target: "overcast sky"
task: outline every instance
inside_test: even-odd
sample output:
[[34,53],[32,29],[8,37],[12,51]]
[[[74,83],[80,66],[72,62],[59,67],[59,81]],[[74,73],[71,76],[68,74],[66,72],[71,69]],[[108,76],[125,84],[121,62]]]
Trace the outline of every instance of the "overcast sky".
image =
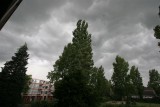
[[72,32],[76,27],[76,23],[78,19],[82,19],[86,20],[89,24],[89,31],[92,35],[93,58],[96,66],[102,65],[105,71],[105,75],[107,79],[111,78],[113,71],[113,65],[112,65],[115,60],[116,55],[119,55],[129,62],[130,66],[134,65],[138,67],[143,79],[145,86],[148,81],[148,71],[154,68],[160,71],[160,54],[158,51],[160,50],[157,45],[157,40],[153,36],[153,29],[160,21],[158,14],[158,8],[160,4],[159,0],[23,0],[23,1],[1,31],[0,32],[0,67],[2,67],[5,62],[10,60],[19,47],[26,42],[28,45],[30,57],[29,61],[27,74],[32,74],[32,78],[45,79],[47,75],[53,68],[54,63],[62,53],[64,46],[71,42],[72,38]]

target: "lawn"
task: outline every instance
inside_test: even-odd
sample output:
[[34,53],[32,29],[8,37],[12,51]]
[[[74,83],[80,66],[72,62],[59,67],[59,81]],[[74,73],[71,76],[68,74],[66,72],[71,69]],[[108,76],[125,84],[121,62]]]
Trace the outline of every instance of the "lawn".
[[160,104],[148,103],[138,103],[135,105],[131,105],[119,104],[115,104],[111,103],[113,104],[109,103],[104,103],[99,107],[160,107]]
[[147,107],[160,107],[160,104],[148,103],[137,103],[137,105]]

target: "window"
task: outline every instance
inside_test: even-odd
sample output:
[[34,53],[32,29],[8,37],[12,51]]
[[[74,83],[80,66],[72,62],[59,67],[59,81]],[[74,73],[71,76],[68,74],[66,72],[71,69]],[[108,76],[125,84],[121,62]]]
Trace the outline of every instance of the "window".
[[44,88],[47,89],[49,87],[47,86]]
[[47,91],[45,91],[45,94],[47,94]]

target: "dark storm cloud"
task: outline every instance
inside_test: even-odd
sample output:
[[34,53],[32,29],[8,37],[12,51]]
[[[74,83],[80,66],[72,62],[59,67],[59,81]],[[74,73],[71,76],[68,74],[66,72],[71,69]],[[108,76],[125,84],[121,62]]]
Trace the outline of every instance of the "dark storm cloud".
[[[159,22],[158,15],[158,6],[159,1],[157,0],[152,0],[154,1],[148,0],[101,0],[90,0],[93,1],[93,2],[86,6],[85,6],[81,3],[77,4],[69,3],[71,4],[67,7],[65,7],[65,13],[64,13],[67,18],[63,17],[59,17],[61,20],[70,21],[74,20],[83,19],[87,20],[90,24],[91,29],[96,32],[105,32],[101,34],[103,35],[98,35],[99,37],[98,38],[99,42],[103,43],[104,41],[104,37],[109,38],[114,37],[119,35],[116,34],[121,34],[126,33],[130,34],[136,32],[135,25],[139,23],[150,29],[151,28],[153,28]],[[78,1],[81,2],[85,2],[83,1]]]
[[52,11],[58,9],[65,4],[67,0],[23,0],[23,1],[18,8],[15,13],[12,17],[10,21],[11,21],[11,24],[13,24],[14,28],[12,27],[13,30],[18,32],[20,33],[24,33],[33,34],[31,33],[36,32],[41,28],[39,27],[51,18]]
[[[20,5],[11,18],[7,23],[0,33],[2,36],[1,40],[4,39],[6,40],[1,42],[4,44],[6,43],[11,46],[7,47],[11,49],[14,46],[18,44],[20,45],[23,41],[23,43],[27,42],[29,47],[31,51],[31,53],[37,53],[35,54],[39,56],[38,57],[46,56],[51,57],[47,55],[52,49],[48,50],[47,50],[49,45],[52,48],[56,48],[56,49],[53,50],[56,50],[55,52],[59,52],[57,50],[57,46],[58,47],[65,44],[63,42],[62,40],[61,45],[57,43],[59,42],[54,40],[63,39],[61,38],[66,39],[63,37],[59,38],[61,34],[61,31],[57,32],[57,27],[62,27],[60,26],[55,25],[55,23],[51,23],[52,25],[48,27],[48,19],[49,21],[52,17],[52,11],[53,11],[60,8],[61,6],[65,5],[66,1],[62,0],[33,0],[24,0]],[[42,33],[46,31],[41,30],[44,29],[43,25],[44,26],[46,27],[45,30],[49,33],[49,30],[52,31],[52,34],[45,34],[43,35],[38,32],[40,32]],[[66,38],[67,36],[69,34],[66,34]],[[65,42],[68,39],[64,40],[64,41]]]
[[[158,60],[152,61],[154,60],[147,60],[147,56],[148,57],[152,58],[157,56],[156,51],[157,53],[158,49],[156,49],[156,41],[154,41],[153,34],[153,30],[152,32],[153,27],[159,23],[158,14],[158,9],[159,1],[157,0],[150,1],[150,0],[115,0],[107,0],[109,1],[102,0],[98,1],[95,0],[90,7],[84,9],[82,4],[81,9],[77,8],[73,9],[70,6],[65,14],[69,14],[70,18],[68,19],[75,19],[80,18],[85,19],[89,22],[90,26],[89,25],[91,33],[92,31],[93,37],[94,58],[95,60],[97,65],[103,64],[107,73],[112,67],[113,57],[115,58],[115,54],[120,55],[130,62],[137,59],[138,64],[134,63],[131,63],[131,65],[134,64],[140,68],[143,77],[147,77],[145,76],[148,75],[148,70],[156,66],[159,62]],[[106,75],[109,79],[111,75],[106,73]],[[107,41],[108,43],[106,46],[104,45]],[[148,66],[147,67],[147,63],[152,65]],[[145,79],[143,80],[148,80],[148,79],[143,78]],[[145,85],[146,85],[146,81],[145,81]],[[147,32],[145,33],[142,32]]]
[[[18,45],[22,45],[25,43],[21,41],[24,39],[16,37],[16,34],[7,32],[8,31],[3,31],[5,32],[0,32],[0,62],[7,61],[5,60],[10,60],[12,55],[14,55],[14,52],[18,51],[17,50],[17,48],[21,47]],[[11,46],[14,44],[14,47]]]
[[[153,68],[160,69],[158,65],[160,63],[157,42],[153,36],[153,28],[159,23],[158,12],[159,0],[23,0],[22,4],[19,7],[8,22],[0,33],[0,60],[3,61],[7,60],[16,49],[25,42],[29,43],[28,44],[29,50],[31,58],[30,58],[33,69],[29,67],[29,70],[33,71],[36,70],[45,69],[48,70],[61,53],[65,45],[69,42],[71,42],[72,35],[72,31],[74,30],[76,23],[77,19],[85,19],[89,24],[89,31],[92,35],[93,53],[95,64],[97,66],[103,65],[105,69],[105,74],[108,79],[111,77],[113,70],[112,64],[116,56],[119,55],[125,58],[130,64],[130,66],[135,65],[138,67],[143,77],[146,86],[148,79],[148,71]],[[34,67],[33,65],[40,65],[44,64],[43,68]],[[37,61],[39,63],[34,63]]]

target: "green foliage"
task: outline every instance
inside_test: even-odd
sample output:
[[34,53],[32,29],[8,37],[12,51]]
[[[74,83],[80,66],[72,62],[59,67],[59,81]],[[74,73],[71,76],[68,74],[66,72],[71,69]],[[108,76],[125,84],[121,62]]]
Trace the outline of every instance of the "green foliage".
[[149,78],[148,87],[150,87],[154,89],[157,95],[160,95],[160,82],[159,84],[160,80],[160,75],[157,70],[153,69],[149,71]]
[[119,56],[117,56],[115,60],[117,60],[113,63],[114,71],[111,79],[112,81],[112,82],[114,93],[115,94],[117,99],[122,99],[126,94],[126,83],[127,73],[129,69],[128,67],[129,67],[128,61],[127,63],[123,58],[122,58]]
[[127,96],[127,100],[129,100],[132,95],[139,95],[141,99],[142,97],[143,90],[143,86],[142,77],[140,75],[138,68],[137,68],[134,66],[131,67],[130,74],[128,74],[129,66],[128,62],[127,62],[122,58],[119,56],[116,57],[116,62],[113,63],[114,71],[112,77],[112,83],[115,96],[116,94],[117,99],[124,98],[122,97]]
[[26,75],[25,78],[23,91],[21,92],[26,93],[27,93],[30,88],[29,86],[30,84],[31,78],[32,80],[32,75]]
[[93,91],[92,87],[87,84],[86,83],[83,79],[84,77],[82,73],[80,72],[75,72],[77,73],[73,73],[64,77],[62,80],[55,83],[55,88],[54,97],[58,100],[57,105],[57,107],[73,107],[71,106],[78,107],[86,107],[90,106],[95,103],[91,101],[93,101],[94,100]]
[[160,107],[160,104],[148,103],[133,103],[129,105],[127,104],[118,104],[110,103],[106,102],[108,103],[103,103],[98,107]]
[[154,36],[156,39],[160,39],[160,26],[158,24],[154,29]]
[[31,103],[31,107],[53,107],[53,103],[45,101],[36,101],[38,102],[33,102]]
[[120,104],[105,104],[100,107],[145,107],[147,106],[139,105],[132,105]]
[[143,90],[143,86],[142,77],[140,75],[138,68],[137,68],[134,66],[132,66],[130,72],[130,81],[131,79],[132,89],[129,91],[133,91],[130,93],[133,95],[139,95],[140,98],[142,98]]
[[[154,30],[154,36],[156,39],[160,39],[160,26],[158,25],[157,25]],[[158,46],[160,47],[160,42],[158,42]]]
[[129,102],[133,91],[134,89],[133,90],[134,87],[132,83],[130,75],[127,75],[125,81],[125,93],[126,91],[125,95],[127,96],[127,102]]
[[70,66],[74,64],[73,59],[75,55],[74,56],[75,46],[74,48],[73,44],[70,43],[66,46],[65,46],[62,54],[59,58],[55,63],[53,67],[54,67],[54,70],[50,72],[49,72],[47,77],[49,78],[51,82],[55,82],[60,80],[64,78],[65,75],[69,75],[67,74],[71,71],[69,71],[72,66]]
[[79,20],[77,23],[77,27],[73,32],[73,36],[72,43],[69,43],[66,47],[65,45],[64,50],[62,54],[59,58],[55,63],[53,67],[54,67],[54,70],[49,73],[48,76],[51,82],[55,82],[54,83],[55,90],[53,94],[55,96],[53,97],[57,99],[57,106],[60,107],[94,107],[98,105],[106,94],[106,87],[107,81],[104,76],[104,71],[102,67],[98,68],[92,66],[94,65],[92,58],[91,36],[91,34],[88,34],[87,27],[88,29],[88,25],[85,21]]
[[141,106],[144,107],[160,107],[160,104],[150,103],[146,102],[148,103],[138,103],[137,105],[141,107]]
[[21,94],[23,90],[25,83],[26,69],[27,71],[26,65],[28,64],[27,59],[28,61],[28,56],[29,56],[27,52],[28,49],[26,44],[22,46],[21,46],[15,54],[16,55],[12,57],[11,61],[7,61],[4,65],[6,66],[2,67],[2,72],[0,74],[0,105],[4,107],[16,107],[19,102],[21,98]]
[[107,81],[104,75],[104,70],[102,66],[98,68],[94,67],[93,70],[91,78],[91,83],[93,88],[94,88],[97,98],[98,101],[101,101],[106,100],[107,97],[110,97],[110,92],[111,86],[108,80]]

